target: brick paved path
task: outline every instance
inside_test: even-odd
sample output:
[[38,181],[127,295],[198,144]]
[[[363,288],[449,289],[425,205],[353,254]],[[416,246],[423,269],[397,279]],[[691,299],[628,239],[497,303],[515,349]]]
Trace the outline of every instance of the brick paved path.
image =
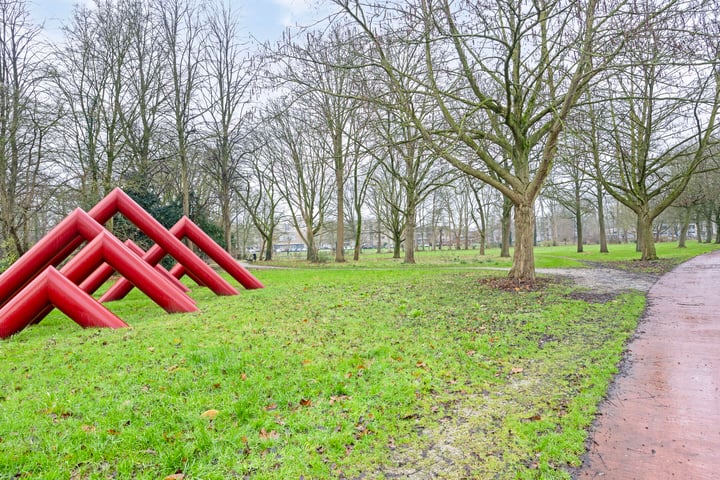
[[649,291],[647,311],[629,348],[629,364],[624,375],[618,377],[600,411],[593,436],[591,449],[576,479],[649,480],[679,479],[686,480],[720,479],[720,251],[692,259],[662,277]]

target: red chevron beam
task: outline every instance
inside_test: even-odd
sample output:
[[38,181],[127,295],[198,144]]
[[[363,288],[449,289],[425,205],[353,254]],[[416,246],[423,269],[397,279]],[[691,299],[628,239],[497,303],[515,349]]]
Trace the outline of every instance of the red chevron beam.
[[51,266],[38,275],[24,288],[0,309],[0,338],[6,338],[28,326],[38,314],[49,305],[53,305],[74,321],[84,328],[93,327],[124,328],[128,325]]
[[[125,193],[117,187],[87,213],[101,224],[105,224],[114,214],[120,213],[133,223],[150,238],[164,251],[163,255],[154,262],[147,262],[153,265],[157,264],[165,253],[169,254],[178,262],[183,264],[187,271],[196,277],[205,285],[218,295],[235,295],[239,292],[204,262]],[[148,252],[143,258],[147,261]]]
[[[264,288],[263,284],[246,269],[239,264],[234,258],[224,250],[193,222],[188,218],[184,216],[168,231],[179,240],[187,238],[205,253],[236,280],[248,289]],[[100,299],[101,302],[114,301],[124,298],[134,287],[125,279],[121,278],[116,281]],[[150,265],[155,265],[166,255],[162,247],[156,244],[147,251],[143,257]],[[174,274],[179,272],[181,276],[175,275],[178,279],[185,273],[202,286],[202,279],[198,279],[192,272],[173,268],[170,272]]]

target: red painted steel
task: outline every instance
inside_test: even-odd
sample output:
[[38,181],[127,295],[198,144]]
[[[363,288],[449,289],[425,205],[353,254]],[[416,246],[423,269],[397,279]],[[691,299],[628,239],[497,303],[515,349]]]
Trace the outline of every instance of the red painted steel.
[[4,304],[47,267],[51,265],[55,266],[66,258],[85,240],[92,240],[100,231],[104,230],[102,226],[96,223],[96,229],[91,225],[81,225],[78,220],[81,214],[86,214],[82,210],[76,209],[7,269],[0,277],[0,307]]
[[[242,266],[188,218],[184,216],[169,230],[172,235],[178,239],[188,238],[222,268],[246,288],[251,289],[264,288],[263,284]],[[132,284],[121,278],[101,297],[100,302],[113,301],[123,298],[132,290]],[[144,257],[147,262],[155,265],[166,254],[159,245],[155,245],[146,252]],[[191,271],[184,271],[199,284],[203,281],[197,278]]]
[[[79,285],[85,292],[94,292],[110,279],[115,271],[109,264],[103,263]],[[174,276],[158,263],[154,268],[164,276],[180,290],[183,292],[189,292],[191,289],[177,279],[181,277]],[[128,248],[140,258],[144,255],[144,251],[131,240],[127,239],[124,243]]]
[[[184,292],[189,292],[190,288],[188,287],[179,280],[180,277],[176,277],[171,274],[167,269],[158,263],[158,264],[153,267],[180,290]],[[129,239],[124,242],[127,247],[141,259],[145,253],[145,251],[131,240]]]
[[55,306],[74,321],[84,327],[98,327],[121,328],[129,326],[52,267],[47,267],[40,275],[36,275],[31,282],[0,309],[0,338],[6,338],[28,326],[39,312],[46,308],[50,304]]
[[[89,234],[95,231],[99,232],[94,239],[79,251],[60,271],[65,276],[72,282],[80,285],[81,290],[91,295],[116,271],[127,278],[136,285],[157,304],[170,313],[197,311],[195,302],[173,283],[146,263],[115,237],[103,228],[84,211],[78,210],[72,214],[77,225]],[[32,323],[38,323],[53,309],[51,304],[37,313]]]
[[[197,307],[192,299],[186,295],[163,275],[146,263],[115,237],[104,229],[95,239],[88,244],[59,271],[74,283],[79,284],[105,262],[139,288],[155,302],[169,313],[197,311]],[[87,216],[88,221],[93,221]]]
[[263,284],[221,247],[199,227],[187,217],[183,216],[170,230],[172,234],[180,239],[187,238],[191,241],[237,281],[247,289],[257,289],[264,288]]
[[[235,288],[222,278],[166,229],[120,189],[116,188],[87,213],[101,224],[105,223],[116,213],[121,213],[139,228],[163,250],[172,256],[190,272],[198,278],[214,292],[219,295],[234,295],[239,293]],[[149,260],[149,250],[143,258],[152,265],[158,264],[164,254],[155,261]]]
[[[88,213],[77,208],[0,276],[0,331],[9,335],[42,318],[54,305],[83,326],[128,326],[93,300],[87,292],[93,292],[102,285],[115,269],[139,287],[158,304],[170,312],[196,310],[195,303],[182,292],[186,287],[175,279],[187,274],[199,284],[210,287],[216,294],[231,295],[239,293],[184,245],[178,237],[187,236],[247,288],[263,288],[262,284],[236,262],[187,218],[177,224],[177,232],[169,232],[120,189],[115,189]],[[115,213],[123,214],[157,243],[151,250],[143,254],[139,247],[129,248],[102,227]],[[170,273],[160,268],[153,268],[168,253],[178,261],[178,266]],[[85,241],[90,242],[59,272],[54,268],[74,252]]]

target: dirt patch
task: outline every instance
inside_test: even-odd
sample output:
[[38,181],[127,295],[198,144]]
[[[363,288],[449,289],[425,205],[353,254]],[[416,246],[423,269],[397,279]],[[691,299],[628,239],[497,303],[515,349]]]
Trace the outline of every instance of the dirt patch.
[[633,272],[612,268],[595,267],[595,268],[563,269],[538,269],[537,273],[550,274],[568,279],[572,284],[586,290],[573,292],[574,295],[585,295],[589,299],[601,300],[604,295],[611,294],[615,295],[632,290],[647,292],[658,279],[660,275],[643,272]]
[[558,281],[551,278],[539,278],[532,282],[514,279],[507,277],[486,277],[478,280],[478,284],[492,288],[509,292],[534,291],[542,290],[549,284]]
[[603,293],[599,293],[580,291],[575,291],[571,293],[566,297],[576,300],[581,300],[590,303],[605,303],[609,302],[613,300],[617,297],[618,293],[613,293],[607,292]]
[[589,266],[600,267],[606,269],[621,270],[627,272],[639,274],[649,274],[659,276],[670,271],[683,261],[677,258],[664,258],[650,261],[634,260],[606,262],[587,262]]
[[[542,275],[533,282],[527,282],[515,280],[508,277],[489,277],[478,279],[479,284],[500,290],[512,292],[534,291],[543,290],[548,284],[567,283],[579,288],[573,292],[577,299],[583,299],[595,303],[608,301],[619,294],[633,290],[647,292],[655,283],[662,274],[643,271],[643,269],[660,269],[659,263],[663,264],[663,269],[671,269],[671,261],[659,260],[654,262],[623,262],[633,266],[635,270],[605,267],[598,263],[589,268],[574,268],[536,269],[536,273]],[[495,268],[481,269],[484,270],[501,270]],[[612,298],[606,295],[613,294]]]

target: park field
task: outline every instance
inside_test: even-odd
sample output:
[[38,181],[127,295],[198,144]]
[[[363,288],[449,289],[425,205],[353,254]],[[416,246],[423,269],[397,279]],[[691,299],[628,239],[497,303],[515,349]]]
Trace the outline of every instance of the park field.
[[[436,473],[441,478],[546,479],[569,478],[584,452],[588,429],[644,307],[644,294],[631,291],[599,303],[586,303],[569,282],[541,281],[534,289],[500,290],[492,279],[505,273],[476,267],[502,265],[502,260],[477,258],[477,252],[420,252],[418,268],[387,259],[368,260],[343,268],[264,269],[254,271],[267,288],[222,298],[194,285],[191,294],[201,310],[195,313],[167,315],[138,291],[108,306],[132,327],[119,330],[84,330],[56,311],[41,323],[0,343],[0,479],[165,479],[305,479],[404,478],[416,472]],[[537,250],[538,266],[580,266],[579,260],[600,261],[633,259],[612,245],[610,255],[573,254],[569,247]],[[687,250],[660,250],[661,255],[679,254],[675,261],[702,252],[695,242]]]
[[[576,245],[548,246],[539,246],[534,249],[536,268],[575,268],[602,263],[609,263],[618,268],[633,270],[652,269],[653,265],[641,265],[637,260],[640,256],[633,243],[608,245],[609,253],[599,253],[599,245],[585,245],[583,253],[578,253]],[[432,267],[439,266],[509,268],[512,263],[512,248],[510,258],[501,258],[499,248],[488,248],[485,255],[479,255],[478,249],[459,250],[448,248],[433,251],[429,249],[418,250],[415,254],[417,264],[411,267]],[[403,251],[400,259],[393,259],[392,251],[384,250],[379,253],[372,249],[364,249],[359,262],[352,262],[352,250],[346,250],[346,263],[334,264],[334,253],[329,251],[320,251],[321,263],[313,266],[320,268],[338,268],[389,267],[403,265]],[[720,249],[720,244],[692,242],[687,243],[687,248],[679,249],[676,242],[667,242],[655,243],[660,260],[655,263],[657,268],[663,265],[667,268],[700,254]],[[306,254],[301,252],[277,253],[270,265],[301,267],[313,267],[304,260]]]

